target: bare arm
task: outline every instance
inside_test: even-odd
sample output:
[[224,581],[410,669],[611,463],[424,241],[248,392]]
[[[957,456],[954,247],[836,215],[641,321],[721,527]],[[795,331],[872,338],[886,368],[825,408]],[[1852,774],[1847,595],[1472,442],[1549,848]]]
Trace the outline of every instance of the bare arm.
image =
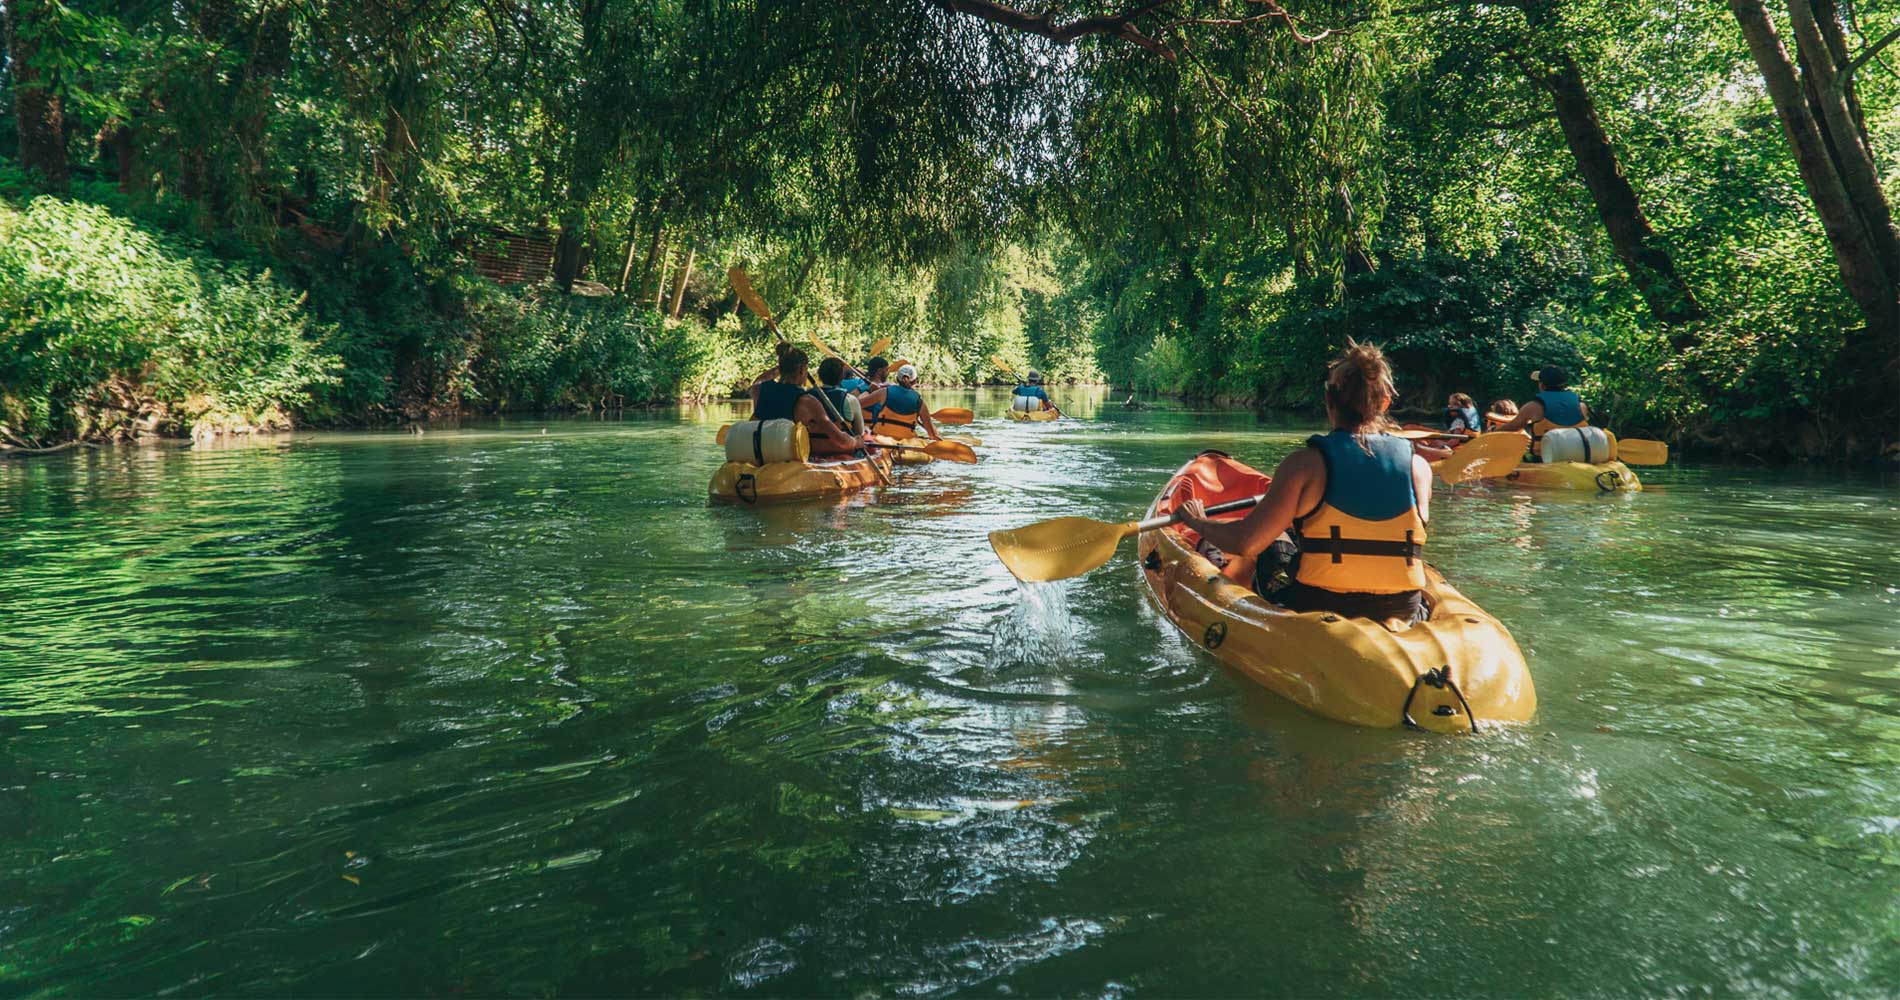
[[795,413],[800,422],[829,439],[840,448],[852,448],[857,446],[858,441],[848,430],[840,427],[830,417],[824,405],[815,397],[808,395],[799,399],[795,407]]
[[1524,405],[1511,420],[1497,427],[1494,431],[1513,431],[1526,429],[1539,420],[1543,419],[1544,411],[1541,401],[1533,400]]
[[1206,518],[1200,501],[1190,501],[1183,505],[1183,522],[1222,551],[1237,555],[1257,555],[1291,527],[1295,518],[1315,507],[1324,492],[1325,470],[1323,459],[1311,449],[1302,448],[1285,458],[1276,470],[1264,499],[1245,517],[1237,521],[1213,521]]
[[920,407],[919,412],[920,422],[932,440],[943,440],[935,427],[927,404],[922,403],[920,396]]
[[886,388],[881,386],[857,394],[860,405],[867,408],[882,404],[886,396]]
[[1421,519],[1429,524],[1433,474],[1428,462],[1421,457],[1414,455],[1412,469],[1413,486],[1417,500],[1417,508]]

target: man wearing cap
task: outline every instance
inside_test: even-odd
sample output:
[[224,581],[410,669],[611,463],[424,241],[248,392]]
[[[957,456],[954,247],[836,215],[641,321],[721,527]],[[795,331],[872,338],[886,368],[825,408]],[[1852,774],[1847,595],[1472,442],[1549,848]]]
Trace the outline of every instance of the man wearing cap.
[[1023,412],[1033,412],[1056,409],[1042,387],[1042,375],[1034,369],[1027,371],[1026,383],[1019,385],[1014,389],[1012,399],[1012,409]]
[[1568,389],[1568,373],[1559,365],[1547,365],[1530,373],[1530,378],[1538,382],[1540,391],[1520,408],[1517,414],[1499,423],[1495,429],[1499,431],[1530,430],[1534,449],[1545,463],[1568,461],[1595,463],[1610,461],[1615,457],[1613,440],[1603,430],[1589,425],[1589,409],[1577,393]]
[[919,422],[932,440],[941,440],[922,397],[916,389],[917,372],[914,366],[904,362],[896,369],[896,382],[885,387],[884,404],[877,414],[870,429],[870,433],[900,440],[915,437]]

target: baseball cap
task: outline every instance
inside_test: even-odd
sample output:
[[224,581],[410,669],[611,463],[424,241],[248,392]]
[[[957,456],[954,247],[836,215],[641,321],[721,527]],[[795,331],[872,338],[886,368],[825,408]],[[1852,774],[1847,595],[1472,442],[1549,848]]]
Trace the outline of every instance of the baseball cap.
[[916,368],[912,365],[907,363],[900,366],[896,371],[896,377],[899,379],[915,379],[918,375]]

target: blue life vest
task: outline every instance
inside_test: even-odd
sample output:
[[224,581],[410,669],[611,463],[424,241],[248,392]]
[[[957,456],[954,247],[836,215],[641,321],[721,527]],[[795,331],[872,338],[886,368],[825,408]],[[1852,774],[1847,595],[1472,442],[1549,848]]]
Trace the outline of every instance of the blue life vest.
[[761,421],[779,419],[795,419],[795,408],[799,399],[806,395],[809,390],[774,380],[760,383],[757,400],[752,418]]
[[1447,430],[1454,430],[1464,429],[1476,432],[1481,430],[1479,414],[1475,408],[1469,407],[1447,408]]
[[875,388],[870,382],[863,378],[854,376],[841,381],[838,387],[846,392],[855,393],[861,393],[868,392]]
[[1543,421],[1558,427],[1573,427],[1585,423],[1581,400],[1577,393],[1567,390],[1544,390],[1537,393],[1535,397],[1543,406],[1544,414]]
[[1038,385],[1020,385],[1013,390],[1013,396],[1038,398],[1047,401],[1049,398],[1043,388]]
[[916,390],[899,384],[893,384],[886,387],[885,408],[897,415],[910,416],[917,414],[922,408],[922,397]]

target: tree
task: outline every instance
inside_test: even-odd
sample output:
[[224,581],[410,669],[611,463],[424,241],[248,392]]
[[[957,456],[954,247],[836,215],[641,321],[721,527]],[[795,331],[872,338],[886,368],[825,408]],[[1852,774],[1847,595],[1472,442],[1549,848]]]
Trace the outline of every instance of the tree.
[[41,41],[52,29],[57,6],[41,0],[7,0],[0,8],[4,13],[4,25],[18,139],[18,157],[23,166],[39,175],[49,186],[64,187],[68,178],[65,114],[56,74],[48,72],[44,65],[54,53],[46,50]]
[[[1828,142],[1801,80],[1760,0],[1730,0],[1730,6],[1767,88],[1797,162],[1803,182],[1824,227],[1844,285],[1862,312],[1869,331],[1885,344],[1900,336],[1900,287],[1883,263],[1876,229],[1855,202],[1836,162],[1842,150]],[[1842,136],[1850,147],[1857,137]],[[1824,53],[1817,53],[1817,59],[1832,60]],[[1794,4],[1805,6],[1802,0],[1790,0]]]

